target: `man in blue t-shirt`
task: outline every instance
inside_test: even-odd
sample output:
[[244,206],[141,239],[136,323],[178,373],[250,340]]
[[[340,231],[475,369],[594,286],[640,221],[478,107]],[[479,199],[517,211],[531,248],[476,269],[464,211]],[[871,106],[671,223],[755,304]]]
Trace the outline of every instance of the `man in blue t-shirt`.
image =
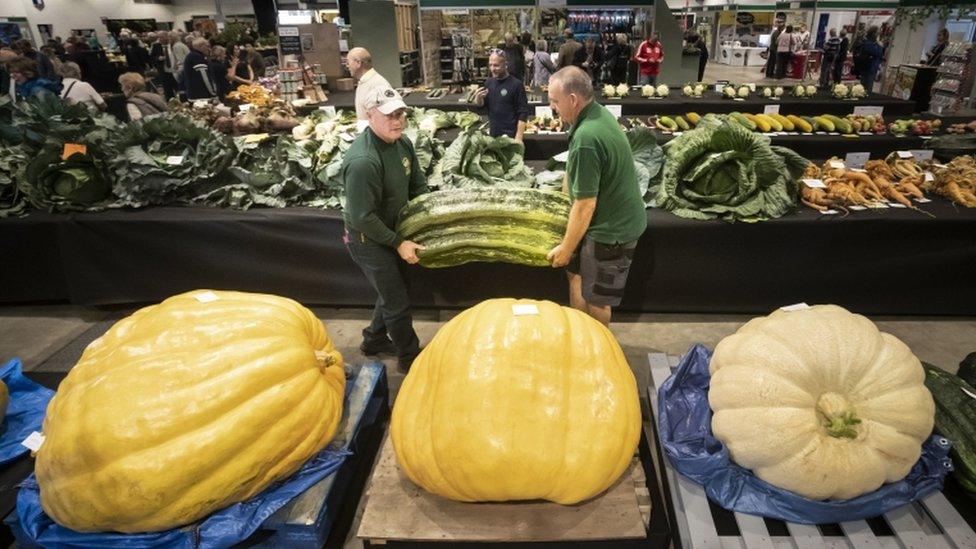
[[476,103],[483,113],[486,109],[489,120],[489,132],[492,137],[506,135],[521,143],[530,110],[522,81],[508,73],[506,54],[500,50],[494,50],[489,59],[489,68],[493,76],[485,81],[485,86],[479,89],[476,94]]

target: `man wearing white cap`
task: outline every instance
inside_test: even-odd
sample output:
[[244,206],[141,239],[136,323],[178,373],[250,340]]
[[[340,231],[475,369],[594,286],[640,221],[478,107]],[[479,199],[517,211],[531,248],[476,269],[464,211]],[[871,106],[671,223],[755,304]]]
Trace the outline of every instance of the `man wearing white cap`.
[[362,352],[367,355],[394,354],[398,357],[398,370],[406,373],[420,350],[418,338],[413,328],[409,298],[400,260],[413,264],[419,261],[416,253],[423,247],[413,242],[402,240],[395,231],[398,212],[410,199],[427,192],[427,182],[411,142],[402,135],[406,122],[406,105],[396,90],[387,87],[374,89],[366,98],[364,105],[369,125],[352,144],[345,155],[342,169],[346,199],[343,215],[345,226],[344,242],[350,254],[378,294],[371,324],[363,330]]

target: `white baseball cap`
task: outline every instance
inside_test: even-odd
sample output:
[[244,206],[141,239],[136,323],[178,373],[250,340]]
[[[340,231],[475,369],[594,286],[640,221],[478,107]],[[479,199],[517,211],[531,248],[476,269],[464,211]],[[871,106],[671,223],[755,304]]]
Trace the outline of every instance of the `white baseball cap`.
[[376,107],[382,114],[389,115],[399,109],[406,109],[407,106],[400,95],[393,89],[389,87],[379,87],[368,95],[365,101],[365,105],[366,111]]

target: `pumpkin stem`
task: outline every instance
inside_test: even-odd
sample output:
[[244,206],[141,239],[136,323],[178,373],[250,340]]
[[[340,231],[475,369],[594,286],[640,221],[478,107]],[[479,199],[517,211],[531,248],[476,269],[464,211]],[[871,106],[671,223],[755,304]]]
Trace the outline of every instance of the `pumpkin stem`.
[[314,351],[317,362],[318,361],[323,364],[323,369],[330,367],[335,364],[335,360],[333,354],[323,350],[316,350]]
[[816,408],[826,421],[824,426],[828,435],[837,438],[845,438],[856,439],[858,434],[855,426],[861,423],[845,398],[837,393],[824,393],[818,401]]

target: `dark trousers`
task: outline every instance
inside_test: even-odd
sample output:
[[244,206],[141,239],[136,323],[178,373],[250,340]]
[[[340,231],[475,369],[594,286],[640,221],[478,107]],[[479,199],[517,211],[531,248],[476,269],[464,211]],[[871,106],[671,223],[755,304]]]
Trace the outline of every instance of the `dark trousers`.
[[833,77],[835,83],[842,83],[842,73],[844,64],[845,64],[843,59],[838,59],[833,66]]
[[776,74],[775,78],[780,79],[784,78],[787,72],[787,68],[792,55],[790,52],[777,52]]
[[698,82],[702,82],[703,80],[705,69],[707,62],[707,58],[701,58],[699,62],[698,75]]
[[177,83],[172,73],[160,72],[156,78],[156,82],[164,89],[165,96],[167,100],[174,98],[177,94]]
[[767,57],[767,61],[765,69],[766,77],[769,78],[774,78],[776,73],[775,72],[777,61],[777,54],[775,50],[770,49]]
[[368,344],[381,341],[388,336],[396,346],[399,358],[412,359],[419,353],[419,340],[412,324],[412,316],[407,288],[401,268],[405,265],[394,249],[366,240],[362,234],[348,229],[344,240],[351,257],[364,273],[367,279],[378,295],[370,325],[362,331],[364,340]]

